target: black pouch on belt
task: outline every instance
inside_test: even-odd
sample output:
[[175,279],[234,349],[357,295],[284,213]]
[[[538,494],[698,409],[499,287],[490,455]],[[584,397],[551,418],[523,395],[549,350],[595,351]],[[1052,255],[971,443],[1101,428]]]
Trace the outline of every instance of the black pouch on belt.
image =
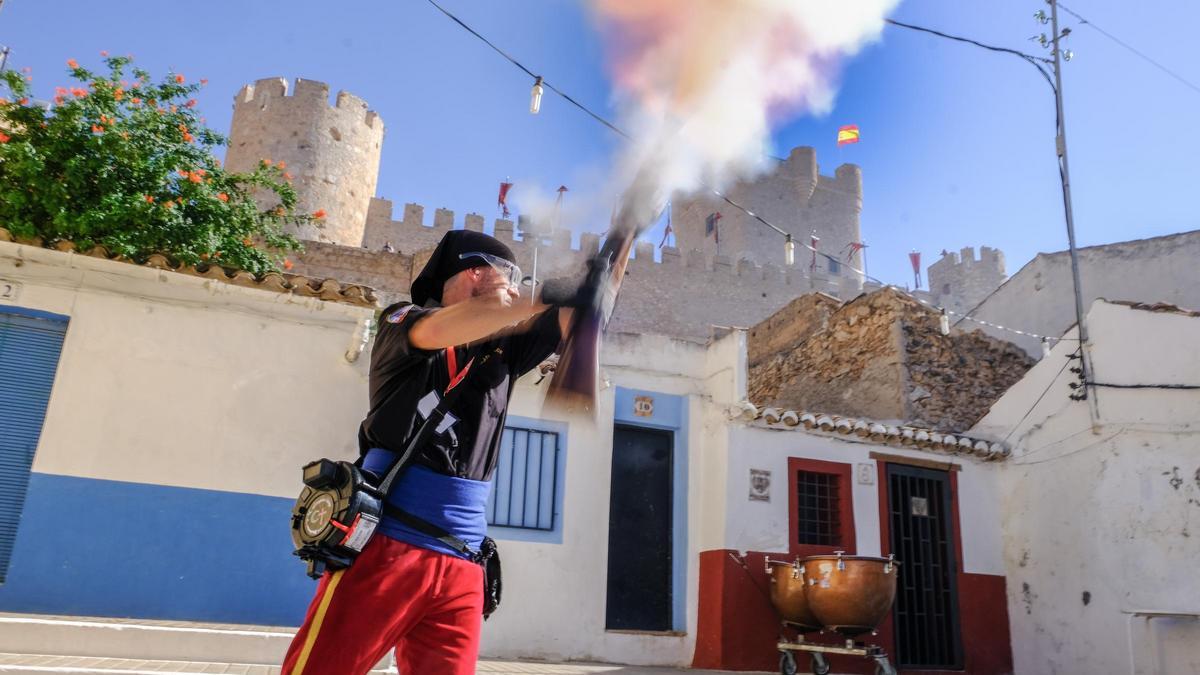
[[482,542],[480,551],[477,558],[482,568],[483,574],[483,616],[485,620],[497,609],[501,601],[502,589],[502,574],[500,557],[495,541],[489,537],[485,537]]

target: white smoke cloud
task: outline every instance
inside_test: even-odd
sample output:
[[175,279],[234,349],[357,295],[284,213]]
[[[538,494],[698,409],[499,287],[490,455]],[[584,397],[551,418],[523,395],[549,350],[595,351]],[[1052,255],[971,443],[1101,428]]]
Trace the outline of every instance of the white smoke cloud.
[[[705,184],[718,188],[756,171],[768,146],[771,123],[781,116],[804,112],[825,113],[833,106],[839,62],[879,36],[886,14],[899,0],[592,0],[591,7],[607,40],[614,83],[623,111],[623,123],[634,138],[618,165],[624,183],[634,188],[626,192],[657,203],[636,207],[630,217],[644,218],[673,191],[693,191]],[[648,180],[653,186],[636,184]]]

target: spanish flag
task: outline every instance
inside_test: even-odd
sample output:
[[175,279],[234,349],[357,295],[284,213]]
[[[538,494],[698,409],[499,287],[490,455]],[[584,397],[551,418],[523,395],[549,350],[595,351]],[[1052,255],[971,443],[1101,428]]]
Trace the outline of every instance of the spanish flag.
[[850,144],[858,143],[860,134],[859,129],[857,125],[847,125],[839,128],[837,135],[837,145],[840,146]]

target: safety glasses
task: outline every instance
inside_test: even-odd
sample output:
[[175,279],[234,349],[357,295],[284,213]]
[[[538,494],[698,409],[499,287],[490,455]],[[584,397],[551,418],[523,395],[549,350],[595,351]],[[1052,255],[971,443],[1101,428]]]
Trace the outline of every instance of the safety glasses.
[[515,264],[503,258],[484,252],[466,252],[459,255],[459,259],[466,259],[472,257],[478,257],[485,261],[513,286],[518,286],[522,279],[521,269]]

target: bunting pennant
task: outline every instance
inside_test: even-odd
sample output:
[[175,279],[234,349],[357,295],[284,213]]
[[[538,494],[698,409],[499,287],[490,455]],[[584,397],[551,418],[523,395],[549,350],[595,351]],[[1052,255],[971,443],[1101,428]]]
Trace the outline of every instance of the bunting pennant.
[[921,278],[920,274],[921,256],[920,252],[915,251],[909,252],[909,258],[913,268],[915,284],[915,289],[921,289]]
[[851,242],[845,247],[846,253],[846,262],[851,262],[855,253],[859,252],[867,247],[866,243],[858,242]]
[[498,205],[502,211],[502,217],[507,218],[511,215],[507,205],[507,194],[514,184],[506,180],[501,182],[500,184],[498,200]]

